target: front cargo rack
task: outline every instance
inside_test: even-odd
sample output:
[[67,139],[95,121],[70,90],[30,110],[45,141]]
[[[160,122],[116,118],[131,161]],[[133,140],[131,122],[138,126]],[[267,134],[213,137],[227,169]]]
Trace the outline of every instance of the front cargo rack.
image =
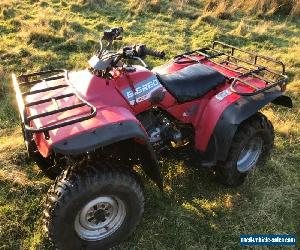
[[[21,75],[17,77],[15,74],[12,75],[13,85],[16,96],[19,112],[21,117],[23,133],[26,138],[28,134],[37,133],[44,133],[46,138],[49,139],[49,131],[52,130],[84,121],[92,118],[96,116],[97,112],[96,108],[88,102],[84,100],[75,93],[75,91],[67,91],[70,93],[65,93],[60,95],[56,95],[52,97],[30,102],[25,101],[27,96],[42,93],[46,93],[51,91],[61,89],[59,90],[74,89],[69,82],[68,71],[61,69],[56,69],[54,70],[42,71],[34,73]],[[66,119],[66,121],[58,122],[54,124],[41,127],[34,127],[31,122],[39,118],[45,117],[81,107],[89,107],[90,111],[85,115],[71,119]],[[50,102],[55,102],[57,105],[57,101],[66,98],[73,97],[76,96],[79,101],[78,103],[64,107],[58,107],[53,110],[33,115],[27,115],[28,108],[38,105]],[[28,90],[29,88],[38,83],[45,83],[46,88]],[[50,81],[59,80],[59,79],[64,80],[63,82],[53,86],[47,86]],[[23,93],[20,89],[26,89]]]
[[[208,60],[212,62],[216,65],[227,70],[237,73],[237,76],[228,78],[231,83],[230,88],[232,92],[244,96],[252,96],[266,91],[276,86],[280,86],[283,91],[288,80],[285,70],[285,65],[281,61],[249,51],[244,50],[228,44],[218,41],[214,41],[211,48],[202,48],[176,56],[173,60],[177,63],[191,63],[189,62],[202,63]],[[266,86],[260,87],[253,84],[246,78],[252,77],[260,80],[264,82]],[[253,92],[242,91],[238,91],[237,88],[240,85],[245,85],[253,90]],[[192,56],[199,56],[199,55],[203,57],[199,61]]]

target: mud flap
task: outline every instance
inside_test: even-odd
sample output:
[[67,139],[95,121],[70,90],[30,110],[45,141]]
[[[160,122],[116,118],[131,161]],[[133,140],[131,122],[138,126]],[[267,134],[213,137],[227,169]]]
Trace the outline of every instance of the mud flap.
[[279,96],[271,102],[276,105],[280,105],[285,107],[292,108],[293,106],[292,99],[289,97],[284,95],[280,95],[282,96]]
[[160,170],[156,156],[151,145],[150,144],[146,144],[142,147],[142,151],[140,147],[140,149],[141,155],[140,160],[142,168],[146,175],[162,190],[163,188],[163,180],[161,175]]

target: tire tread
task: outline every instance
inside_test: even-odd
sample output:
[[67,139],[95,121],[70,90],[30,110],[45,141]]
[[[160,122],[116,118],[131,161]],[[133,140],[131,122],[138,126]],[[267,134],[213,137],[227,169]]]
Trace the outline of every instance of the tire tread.
[[246,177],[247,173],[239,173],[236,168],[236,164],[237,156],[240,152],[241,146],[245,140],[253,135],[258,131],[266,134],[269,138],[268,141],[270,142],[264,144],[262,153],[259,160],[259,164],[263,162],[268,158],[273,147],[274,141],[274,129],[272,123],[268,120],[266,116],[259,112],[244,121],[239,127],[233,139],[226,162],[218,162],[216,170],[219,181],[224,184],[230,186],[236,186],[241,185],[244,181]]
[[[138,197],[139,205],[139,219],[141,218],[144,210],[144,200],[142,183],[137,174],[132,170],[126,167],[120,166],[116,166],[106,162],[97,163],[93,162],[93,163],[88,162],[85,166],[77,166],[71,167],[63,172],[60,176],[57,177],[53,185],[49,188],[44,208],[43,219],[44,229],[48,234],[51,241],[54,245],[55,249],[62,249],[56,240],[55,227],[57,217],[59,217],[60,207],[64,207],[72,198],[77,193],[88,184],[96,181],[99,183],[103,183],[109,181],[117,181],[123,179],[123,183],[128,183],[134,191]],[[138,223],[136,223],[130,232],[132,232]],[[94,165],[101,166],[96,168]]]

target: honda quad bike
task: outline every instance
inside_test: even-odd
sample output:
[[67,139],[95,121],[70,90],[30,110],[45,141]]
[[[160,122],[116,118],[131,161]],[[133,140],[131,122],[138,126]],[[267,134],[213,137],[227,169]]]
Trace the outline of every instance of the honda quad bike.
[[166,151],[179,150],[190,145],[201,160],[201,165],[213,168],[219,180],[225,184],[232,186],[241,184],[251,169],[260,162],[264,161],[272,148],[274,140],[274,130],[272,124],[259,110],[270,103],[292,108],[292,100],[283,94],[288,80],[283,63],[274,59],[241,49],[216,41],[209,47],[178,55],[166,64],[149,70],[143,59],[148,56],[163,58],[165,53],[153,50],[144,45],[127,46],[116,52],[111,50],[112,42],[121,39],[122,28],[115,28],[105,31],[100,43],[101,48],[89,61],[89,68],[81,71],[70,71],[59,69],[17,76],[13,74],[13,84],[20,114],[24,138],[29,154],[46,175],[57,180],[49,189],[45,205],[44,220],[45,227],[55,247],[59,249],[108,249],[126,238],[135,228],[141,219],[144,209],[144,198],[141,180],[134,170],[139,165],[144,172],[159,188],[163,189],[163,181],[157,159]]

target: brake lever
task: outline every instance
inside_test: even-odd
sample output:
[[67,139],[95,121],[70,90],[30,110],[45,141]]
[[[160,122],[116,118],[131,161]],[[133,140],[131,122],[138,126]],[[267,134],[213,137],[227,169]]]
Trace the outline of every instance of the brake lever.
[[134,56],[133,58],[132,56],[132,59],[137,60],[140,62],[142,63],[140,64],[144,65],[142,66],[148,69],[148,65],[139,57]]

